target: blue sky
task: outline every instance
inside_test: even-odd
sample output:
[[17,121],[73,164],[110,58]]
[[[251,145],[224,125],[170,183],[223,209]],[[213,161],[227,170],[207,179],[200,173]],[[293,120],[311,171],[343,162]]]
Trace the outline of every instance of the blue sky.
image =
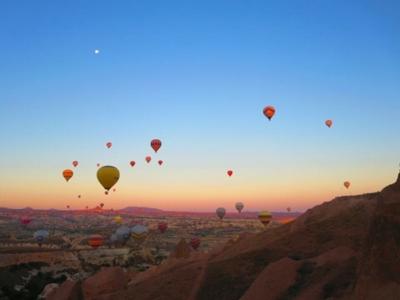
[[[154,136],[163,139],[163,157],[171,169],[164,176],[175,178],[175,188],[188,189],[186,198],[196,194],[196,182],[207,191],[195,206],[176,204],[177,209],[213,209],[206,199],[224,202],[231,194],[213,195],[214,189],[229,189],[214,179],[215,174],[232,167],[238,175],[247,174],[234,186],[244,194],[252,188],[258,189],[279,175],[282,181],[273,187],[275,200],[279,187],[296,185],[296,178],[290,177],[300,169],[305,178],[330,181],[336,187],[346,176],[359,183],[357,193],[380,187],[392,178],[399,162],[400,138],[400,2],[394,1],[1,1],[0,6],[0,121],[2,146],[0,150],[0,161],[5,177],[0,185],[5,203],[29,204],[31,189],[21,190],[22,182],[41,190],[58,187],[50,180],[77,158],[81,163],[87,179],[81,188],[91,190],[89,181],[95,171],[83,168],[100,160],[120,165],[133,159],[140,161],[150,152],[148,144]],[[299,207],[305,208],[337,193],[337,189],[316,184],[318,193],[309,197],[309,189],[299,190],[300,196],[282,195],[287,201],[300,202]],[[161,198],[143,190],[140,196],[144,204],[164,207]],[[271,123],[262,114],[263,107],[270,104],[276,106],[277,114]],[[157,174],[145,174],[136,180],[141,187],[150,186]],[[126,204],[134,193],[127,185],[120,205]],[[334,127],[329,132],[322,124],[327,117],[334,120]],[[103,149],[109,139],[114,143],[112,156]],[[269,196],[259,191],[254,198],[263,199],[268,207]],[[64,197],[67,190],[61,189],[48,197]],[[168,199],[181,198],[168,190]],[[252,207],[259,210],[261,201],[257,199]],[[95,202],[97,197],[92,191],[89,200]],[[163,176],[156,182],[162,186]]]

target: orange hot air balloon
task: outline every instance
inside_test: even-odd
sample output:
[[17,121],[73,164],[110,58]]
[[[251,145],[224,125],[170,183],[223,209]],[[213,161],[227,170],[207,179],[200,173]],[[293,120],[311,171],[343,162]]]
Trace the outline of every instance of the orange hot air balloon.
[[161,140],[157,139],[153,139],[151,142],[151,146],[156,153],[160,148],[162,144]]
[[134,167],[136,163],[135,161],[130,161],[131,168],[132,167]]
[[111,142],[107,142],[106,145],[107,148],[111,148],[112,147],[112,143]]
[[158,163],[160,166],[163,164],[163,160],[159,160]]
[[333,121],[329,119],[325,121],[325,125],[330,128],[333,124]]
[[227,173],[227,174],[230,178],[233,174],[233,171],[232,170],[228,170]]
[[150,163],[151,159],[151,156],[146,156],[145,160],[146,160],[147,163]]
[[350,187],[351,183],[349,181],[345,181],[344,184],[345,188],[348,189]]
[[65,169],[63,172],[63,176],[67,182],[72,178],[73,174],[74,174],[72,170],[69,169]]
[[97,248],[103,245],[103,242],[104,240],[102,236],[97,234],[93,234],[95,235],[91,235],[88,240],[88,243],[91,247],[96,249]]
[[78,160],[77,162],[76,160],[72,162],[72,165],[75,167],[77,167],[79,163],[78,164]]
[[270,120],[271,120],[273,116],[274,116],[276,111],[274,107],[272,106],[266,106],[263,111],[264,115]]

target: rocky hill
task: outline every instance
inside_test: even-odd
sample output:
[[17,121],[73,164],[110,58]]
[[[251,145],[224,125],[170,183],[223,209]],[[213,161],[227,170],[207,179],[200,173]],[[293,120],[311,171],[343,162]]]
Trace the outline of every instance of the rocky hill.
[[[385,188],[381,192],[356,196],[339,197],[310,209],[294,221],[279,227],[269,229],[259,234],[245,234],[210,253],[206,254],[193,252],[188,258],[179,258],[172,256],[163,264],[142,273],[134,274],[123,273],[121,269],[115,268],[105,269],[82,283],[68,281],[51,292],[46,299],[91,299],[186,300],[239,299],[243,300],[334,299],[400,300],[400,174],[397,182]],[[102,286],[97,291],[92,286]],[[179,248],[184,248],[181,241]]]

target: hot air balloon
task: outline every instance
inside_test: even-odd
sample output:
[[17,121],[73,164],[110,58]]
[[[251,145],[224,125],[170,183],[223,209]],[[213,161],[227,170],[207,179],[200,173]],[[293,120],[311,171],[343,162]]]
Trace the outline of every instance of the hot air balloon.
[[116,192],[116,188],[115,189],[114,187],[113,192]]
[[159,160],[158,163],[160,166],[163,164],[163,160]]
[[104,207],[104,203],[100,203],[100,207],[103,208]]
[[118,169],[116,167],[112,166],[104,166],[100,168],[99,168],[97,172],[97,178],[100,183],[104,188],[107,192],[109,190],[118,182],[120,174]]
[[151,146],[156,153],[160,148],[162,144],[161,140],[157,139],[153,139],[151,142]]
[[274,115],[276,110],[275,109],[273,106],[266,106],[263,110],[264,115],[270,120],[271,120]]
[[88,240],[88,243],[91,247],[96,249],[97,248],[103,245],[104,240],[102,236],[103,235],[96,234],[94,234],[90,236]]
[[132,167],[134,167],[136,163],[134,162],[136,161],[130,161],[131,168]]
[[195,237],[191,239],[190,242],[191,247],[195,250],[197,250],[200,245],[201,242],[199,238]]
[[146,156],[145,159],[147,163],[150,163],[151,159],[151,156]]
[[78,160],[77,162],[76,160],[72,162],[72,165],[75,167],[77,167],[79,163],[78,164]]
[[230,178],[233,174],[233,171],[232,170],[228,170],[227,173],[227,174]]
[[270,212],[268,211],[262,211],[258,214],[258,218],[263,225],[266,226],[269,224],[272,218],[272,216]]
[[21,224],[26,226],[27,225],[31,223],[32,219],[26,216],[24,216],[20,218],[20,222]]
[[138,242],[142,242],[146,239],[148,232],[148,231],[147,227],[141,224],[137,224],[131,228],[131,234],[134,239]]
[[287,212],[290,212],[291,210],[291,208],[289,207],[287,207]]
[[112,143],[111,142],[107,142],[106,145],[107,148],[111,148],[112,147]]
[[226,213],[226,212],[225,208],[220,207],[216,209],[216,213],[218,217],[222,220],[224,217]]
[[242,202],[238,202],[235,204],[235,208],[239,211],[237,212],[241,213],[242,209],[243,211],[244,205]]
[[47,230],[43,230],[43,229],[35,232],[33,236],[37,243],[38,243],[39,247],[41,247],[42,243],[46,241],[47,240],[49,236],[49,232]]
[[104,192],[106,196],[107,195],[110,193],[107,191]]
[[118,240],[124,242],[128,240],[131,234],[131,229],[129,227],[125,226],[120,226],[116,231],[116,233]]
[[115,216],[113,219],[115,223],[120,224],[122,224],[123,218],[120,216]]
[[81,198],[81,195],[78,195],[78,198]]
[[325,121],[325,125],[330,128],[332,126],[333,122],[333,121],[329,119]]
[[348,189],[350,187],[351,183],[349,181],[345,181],[344,184],[345,188]]
[[62,174],[63,174],[63,176],[67,182],[72,178],[73,174],[74,174],[72,170],[68,169],[65,169]]
[[96,167],[100,167],[100,163],[95,164],[98,166]]
[[169,225],[165,222],[161,222],[158,224],[158,228],[161,233],[163,233],[167,230],[168,226]]
[[70,205],[67,205],[66,208],[69,209],[70,207]]

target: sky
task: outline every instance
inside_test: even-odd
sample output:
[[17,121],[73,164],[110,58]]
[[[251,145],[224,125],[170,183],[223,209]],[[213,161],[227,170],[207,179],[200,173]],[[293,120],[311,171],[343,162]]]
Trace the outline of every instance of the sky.
[[[169,210],[212,211],[220,205],[233,212],[235,202],[242,201],[246,210],[284,210],[288,206],[297,211],[303,211],[336,196],[378,191],[395,180],[400,164],[400,1],[254,1],[250,0],[154,1],[29,1],[4,0],[0,2],[0,207],[73,208],[93,207],[102,202],[108,207],[145,206]],[[97,164],[117,166],[121,174],[115,193],[106,194],[96,178]],[[276,114],[270,122],[261,112],[267,104],[276,107]],[[161,138],[163,145],[157,154],[149,147],[152,138]],[[65,168],[74,169],[74,177],[67,183],[61,175]],[[334,121],[332,129],[323,125],[326,118]],[[352,182],[349,191],[342,186],[345,180]],[[150,164],[144,163],[146,154],[154,157]],[[78,168],[72,168],[72,160],[79,160]],[[109,140],[114,144],[110,150],[104,146]],[[225,175],[228,169],[235,171],[232,177]],[[137,161],[134,169],[129,166],[130,160]],[[161,167],[156,163],[160,158],[165,162]]]

